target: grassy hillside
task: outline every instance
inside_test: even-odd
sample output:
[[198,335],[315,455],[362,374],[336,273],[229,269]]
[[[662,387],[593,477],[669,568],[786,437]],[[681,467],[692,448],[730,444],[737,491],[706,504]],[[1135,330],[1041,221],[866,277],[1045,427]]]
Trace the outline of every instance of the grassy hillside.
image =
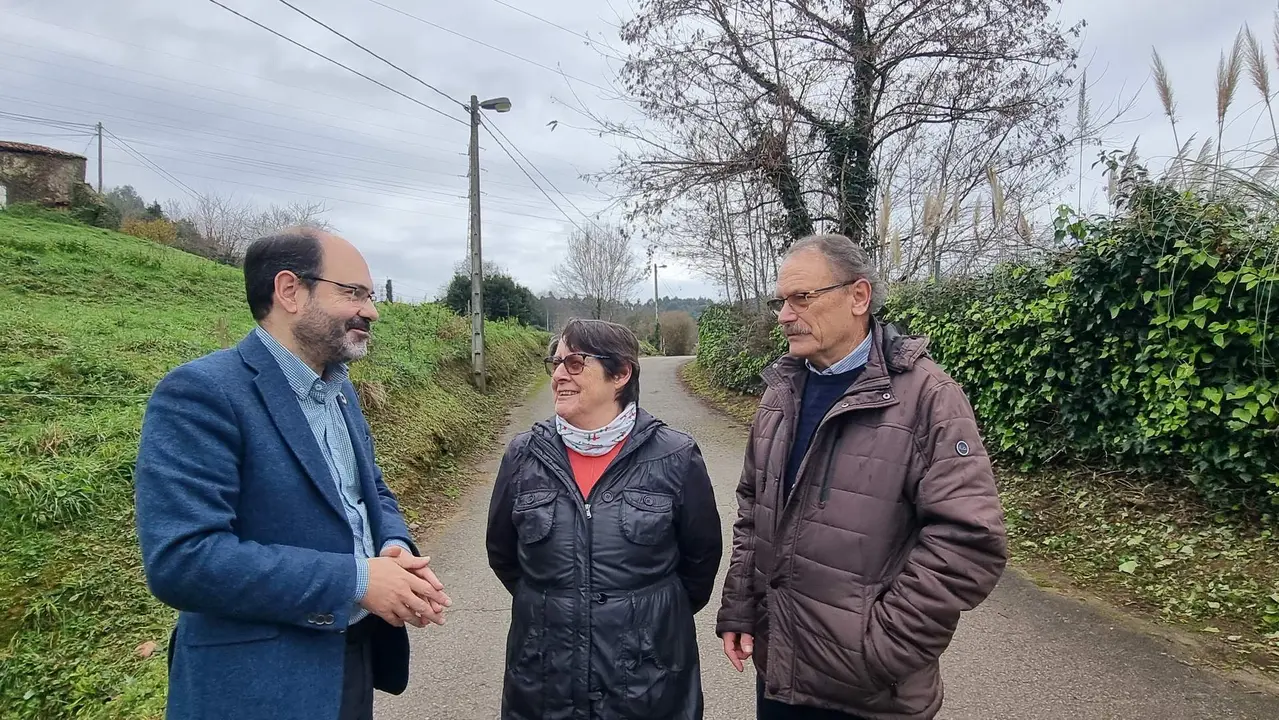
[[[0,718],[160,718],[164,692],[164,647],[174,614],[151,599],[143,581],[132,516],[132,469],[146,395],[167,370],[184,361],[238,341],[251,327],[240,271],[109,231],[0,213],[0,445]],[[488,325],[490,369],[496,388],[489,397],[478,396],[466,383],[470,324],[438,306],[383,305],[370,358],[354,366],[353,373],[375,432],[380,461],[413,520],[429,520],[432,503],[455,493],[438,470],[491,437],[503,414],[503,398],[515,397],[533,376],[546,336],[505,323]]]

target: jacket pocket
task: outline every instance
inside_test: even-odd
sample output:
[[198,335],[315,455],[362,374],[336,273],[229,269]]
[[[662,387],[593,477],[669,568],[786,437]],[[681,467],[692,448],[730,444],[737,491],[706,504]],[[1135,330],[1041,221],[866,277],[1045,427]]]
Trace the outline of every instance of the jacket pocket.
[[550,533],[554,525],[555,511],[555,501],[560,491],[555,490],[534,490],[519,494],[516,498],[512,516],[520,541],[525,544],[533,544],[544,540]]
[[665,494],[640,490],[624,490],[622,494],[625,501],[622,507],[620,515],[623,534],[629,541],[641,545],[657,545],[672,533],[674,497]]
[[272,639],[281,634],[280,626],[272,623],[264,623],[248,622],[206,615],[192,615],[185,628],[181,628],[177,634],[178,642],[188,647],[204,647],[254,642]]

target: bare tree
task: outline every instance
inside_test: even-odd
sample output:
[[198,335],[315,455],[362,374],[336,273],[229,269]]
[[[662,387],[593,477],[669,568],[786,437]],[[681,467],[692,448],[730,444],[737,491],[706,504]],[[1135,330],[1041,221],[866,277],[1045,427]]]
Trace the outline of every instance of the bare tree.
[[202,246],[210,248],[218,260],[237,264],[253,240],[290,227],[307,226],[329,231],[333,227],[324,217],[328,208],[322,203],[295,202],[284,205],[272,204],[263,209],[249,200],[241,200],[232,195],[224,195],[214,192],[200,194],[188,201],[170,202],[166,213],[175,220],[189,222],[203,240]]
[[[631,50],[620,76],[628,100],[647,118],[643,126],[609,121],[578,107],[603,132],[628,141],[616,167],[607,177],[629,190],[633,221],[644,221],[676,235],[684,258],[721,284],[729,296],[748,303],[768,283],[775,255],[797,237],[815,231],[840,231],[863,245],[894,278],[984,266],[1027,248],[1041,249],[1046,234],[1019,232],[1020,208],[1039,208],[1056,197],[1079,132],[1095,133],[1109,122],[1097,117],[1075,129],[1063,122],[1072,99],[1077,51],[1071,44],[1082,26],[1063,27],[1053,19],[1057,0],[1001,0],[995,4],[922,0],[645,0],[620,34]],[[996,223],[987,177],[998,173],[1009,216]]]
[[554,278],[561,291],[567,295],[586,297],[594,305],[593,318],[600,319],[604,317],[605,309],[621,303],[637,284],[645,278],[647,270],[632,250],[629,236],[620,227],[591,225],[588,229],[577,229],[568,236],[566,258],[554,271]]

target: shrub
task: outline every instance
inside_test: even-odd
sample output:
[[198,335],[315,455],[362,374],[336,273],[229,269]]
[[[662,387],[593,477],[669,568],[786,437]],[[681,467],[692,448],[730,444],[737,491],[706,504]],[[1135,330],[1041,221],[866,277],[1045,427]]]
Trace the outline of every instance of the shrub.
[[173,246],[177,244],[178,238],[177,226],[172,222],[164,219],[156,219],[150,220],[135,218],[123,220],[120,231],[125,234],[167,246]]
[[764,387],[759,374],[764,367],[785,352],[786,344],[778,326],[764,318],[752,315],[737,308],[723,305],[711,305],[702,312],[698,325],[698,364],[707,371],[714,382],[723,387],[746,393],[760,393]]
[[1275,220],[1160,186],[1139,187],[1122,214],[1114,218],[1074,218],[1064,209],[1058,219],[1059,234],[1079,243],[1074,251],[1036,267],[1008,267],[979,279],[900,288],[891,298],[885,316],[931,339],[932,354],[969,393],[991,448],[1029,468],[1060,459],[1101,462],[1190,482],[1205,499],[1220,506],[1279,506],[1279,380],[1275,376],[1277,304],[1272,300],[1279,277],[1274,261],[1278,248]]
[[660,320],[661,346],[667,356],[679,356],[690,355],[693,351],[697,336],[697,323],[690,314],[684,311],[670,311],[661,313]]

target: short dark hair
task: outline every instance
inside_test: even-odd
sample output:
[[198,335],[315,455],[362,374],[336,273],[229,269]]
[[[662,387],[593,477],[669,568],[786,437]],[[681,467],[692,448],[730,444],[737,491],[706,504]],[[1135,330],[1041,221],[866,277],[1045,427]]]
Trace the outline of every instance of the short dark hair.
[[619,377],[629,367],[631,371],[631,379],[617,394],[617,400],[624,407],[632,403],[638,403],[640,389],[639,340],[627,326],[600,320],[570,319],[557,337],[553,338],[549,346],[548,354],[553,355],[561,340],[572,350],[606,357],[599,361],[609,379]]
[[307,279],[321,274],[323,254],[318,234],[308,229],[303,228],[284,232],[255,240],[248,248],[243,264],[247,300],[254,319],[260,321],[272,310],[276,276],[283,271],[290,271],[299,276],[309,288],[315,281]]

